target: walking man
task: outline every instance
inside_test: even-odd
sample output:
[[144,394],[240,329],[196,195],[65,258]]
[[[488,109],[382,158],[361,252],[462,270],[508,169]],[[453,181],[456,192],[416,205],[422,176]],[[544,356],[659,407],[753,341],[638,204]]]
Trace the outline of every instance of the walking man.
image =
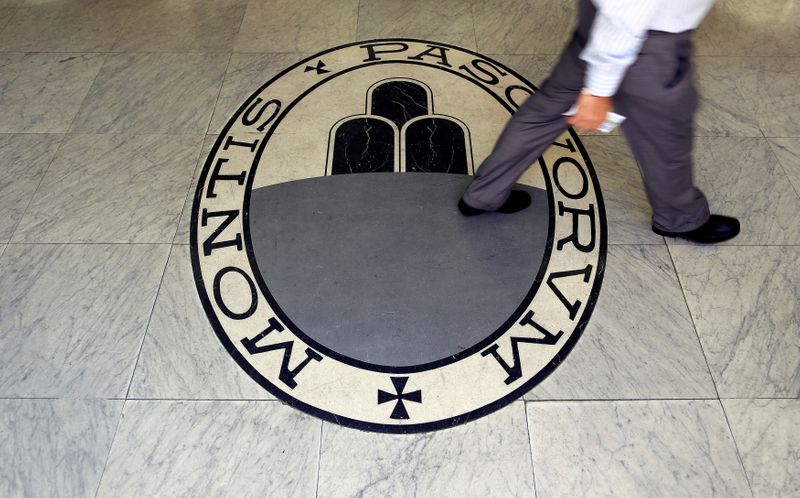
[[[529,194],[511,188],[522,174],[569,125],[585,130],[597,130],[612,107],[626,118],[622,128],[641,170],[648,198],[653,209],[652,228],[658,235],[683,238],[702,243],[720,242],[735,237],[739,231],[739,222],[734,218],[710,214],[706,198],[693,182],[692,141],[693,120],[699,97],[692,81],[691,34],[712,6],[712,0],[579,0],[579,25],[555,68],[540,90],[522,105],[507,124],[490,156],[484,161],[459,203],[459,210],[469,217],[489,211],[512,213],[530,206]],[[567,118],[562,114],[577,105],[575,114]]]

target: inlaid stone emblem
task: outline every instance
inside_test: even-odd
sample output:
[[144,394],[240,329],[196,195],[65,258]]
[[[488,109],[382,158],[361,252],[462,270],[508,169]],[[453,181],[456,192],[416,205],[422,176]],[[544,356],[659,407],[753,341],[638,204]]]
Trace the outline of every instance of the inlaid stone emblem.
[[191,243],[196,286],[211,323],[228,353],[257,383],[292,406],[335,423],[382,432],[415,432],[445,428],[485,415],[519,398],[563,362],[587,323],[600,289],[606,250],[605,216],[599,188],[588,154],[572,130],[561,136],[521,179],[518,187],[532,194],[532,207],[514,215],[488,214],[466,219],[457,212],[456,203],[512,113],[536,89],[511,69],[483,55],[449,45],[418,40],[392,39],[361,42],[327,50],[288,68],[253,93],[224,127],[206,162],[194,199]]

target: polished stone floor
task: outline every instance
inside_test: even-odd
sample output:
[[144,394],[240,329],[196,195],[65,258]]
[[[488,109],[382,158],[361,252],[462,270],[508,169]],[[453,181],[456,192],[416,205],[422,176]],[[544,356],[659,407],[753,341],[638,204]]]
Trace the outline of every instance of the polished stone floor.
[[591,322],[567,361],[531,393],[496,413],[452,429],[414,435],[386,435],[353,430],[308,416],[275,400],[240,369],[219,344],[196,295],[188,246],[189,202],[199,166],[220,129],[248,94],[279,71],[313,52],[360,39],[401,36],[447,42],[487,54],[540,83],[572,28],[575,11],[572,0],[0,0],[0,496],[434,496],[800,496],[800,165],[800,3],[794,0],[719,0],[697,34],[697,80],[703,96],[696,128],[696,178],[715,211],[740,217],[744,229],[737,239],[716,247],[702,247],[654,236],[637,166],[621,136],[591,134],[582,138],[600,177],[608,216],[609,246],[606,276]]

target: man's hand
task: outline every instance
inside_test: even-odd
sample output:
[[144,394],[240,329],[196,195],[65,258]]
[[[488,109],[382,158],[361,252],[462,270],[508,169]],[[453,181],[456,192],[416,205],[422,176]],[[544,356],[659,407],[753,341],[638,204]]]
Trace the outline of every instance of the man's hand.
[[604,121],[607,113],[611,111],[612,107],[612,101],[611,97],[603,97],[581,94],[576,102],[577,106],[576,113],[572,116],[567,117],[566,121],[571,125],[583,131],[595,131]]

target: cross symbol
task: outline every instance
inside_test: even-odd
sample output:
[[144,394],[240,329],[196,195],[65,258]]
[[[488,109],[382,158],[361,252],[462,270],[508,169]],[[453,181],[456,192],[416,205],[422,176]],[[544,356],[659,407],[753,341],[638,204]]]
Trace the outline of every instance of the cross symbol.
[[320,60],[316,65],[317,66],[309,66],[311,65],[306,66],[304,72],[308,72],[314,70],[318,75],[326,73],[329,73],[330,71],[326,69],[324,69],[326,65],[325,64],[324,62]]
[[395,406],[390,416],[391,419],[408,419],[410,418],[403,402],[406,401],[418,403],[422,402],[421,390],[417,390],[412,392],[404,393],[405,388],[408,381],[409,377],[390,377],[395,389],[396,395],[382,390],[378,390],[378,405],[396,400]]

